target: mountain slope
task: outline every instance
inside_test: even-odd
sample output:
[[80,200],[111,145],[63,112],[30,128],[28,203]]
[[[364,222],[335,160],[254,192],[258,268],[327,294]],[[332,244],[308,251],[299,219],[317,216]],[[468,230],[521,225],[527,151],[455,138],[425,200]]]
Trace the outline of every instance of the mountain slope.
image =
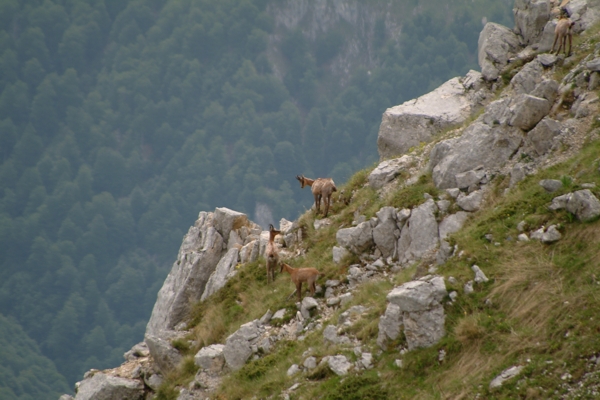
[[[338,190],[328,221],[308,211],[284,231],[283,258],[295,267],[315,267],[323,273],[320,283],[329,289],[316,296],[317,308],[311,312],[287,298],[293,289],[288,275],[278,276],[274,285],[267,285],[263,260],[233,266],[236,271],[222,289],[190,310],[190,317],[172,333],[180,336],[169,343],[181,359],[175,368],[153,367],[146,374],[164,375],[166,380],[155,388],[159,398],[275,398],[280,396],[305,399],[466,398],[592,398],[598,394],[600,371],[597,367],[600,323],[595,312],[599,309],[597,269],[598,264],[600,203],[597,199],[587,207],[564,207],[578,193],[590,193],[598,198],[600,134],[595,64],[600,58],[600,27],[594,26],[575,40],[574,57],[553,57],[554,67],[545,68],[531,79],[556,80],[557,97],[548,117],[563,127],[538,154],[530,147],[534,130],[519,131],[522,145],[500,167],[492,166],[471,187],[440,189],[434,184],[434,165],[452,154],[452,147],[486,119],[496,129],[506,129],[507,123],[490,117],[502,114],[498,110],[521,111],[506,105],[519,98],[524,75],[546,56],[524,51],[500,71],[500,79],[494,82],[497,98],[459,127],[440,131],[429,144],[423,143],[407,152],[411,161],[381,189],[373,190],[370,181],[371,168],[360,171]],[[470,205],[461,201],[477,192],[484,195],[478,209],[471,210],[463,226],[448,237],[449,257],[438,263],[440,252],[425,253],[407,262],[382,259],[379,246],[353,252],[352,245],[338,264],[332,258],[332,248],[344,245],[340,233],[343,229],[386,220],[380,210],[387,206],[412,213],[434,203],[439,204],[432,216],[442,221]],[[380,342],[381,320],[388,315],[390,290],[418,281],[430,273],[444,278],[447,294],[442,300],[445,336],[427,347],[413,349],[406,329],[383,346]],[[269,337],[269,346],[260,341],[237,368],[232,368],[227,353],[221,364],[199,368],[199,351],[218,342],[227,346],[246,332],[251,339]],[[491,382],[508,371],[517,371],[516,376],[494,387]],[[301,242],[289,246],[289,232],[301,232]],[[282,310],[282,319],[269,319],[267,310]],[[179,258],[196,252],[183,246]],[[583,210],[595,210],[591,218],[586,218]],[[466,155],[477,147],[462,147]],[[497,140],[498,147],[507,147],[506,141]],[[156,358],[160,353],[151,347],[150,352]]]

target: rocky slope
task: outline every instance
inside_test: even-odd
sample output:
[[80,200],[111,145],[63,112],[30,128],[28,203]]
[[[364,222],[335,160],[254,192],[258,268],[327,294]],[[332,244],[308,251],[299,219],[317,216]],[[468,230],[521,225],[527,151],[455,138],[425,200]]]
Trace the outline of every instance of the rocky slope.
[[[300,389],[302,377],[357,376],[382,367],[381,359],[390,356],[396,369],[407,368],[404,359],[433,348],[437,364],[444,365],[450,347],[435,347],[449,336],[449,319],[456,319],[454,308],[490,284],[489,272],[470,260],[451,238],[485,211],[494,209],[494,196],[509,197],[518,183],[577,154],[597,133],[598,98],[597,89],[600,77],[600,46],[595,46],[592,28],[598,20],[600,8],[596,1],[572,0],[567,6],[582,40],[573,56],[546,54],[552,39],[555,11],[550,1],[520,1],[515,4],[516,30],[488,23],[479,38],[479,61],[481,70],[450,80],[431,93],[387,110],[383,115],[378,142],[381,161],[357,187],[350,184],[338,197],[335,212],[329,219],[311,220],[309,215],[293,222],[281,220],[279,244],[282,259],[301,265],[319,244],[315,238],[336,237],[319,256],[341,279],[329,274],[316,297],[306,297],[294,308],[282,308],[273,313],[265,303],[259,319],[244,315],[233,332],[218,343],[198,343],[194,305],[214,299],[230,284],[261,260],[269,236],[241,213],[222,208],[202,213],[185,237],[176,260],[158,296],[143,342],[124,355],[127,361],[115,370],[91,371],[77,385],[76,399],[139,399],[166,396],[168,386],[178,399],[203,399],[220,392],[219,385],[230,376],[275,354],[288,343],[301,343],[307,338],[329,348],[325,351],[312,346],[286,363],[287,389],[270,392],[264,397],[311,398]],[[572,191],[566,190],[567,181],[558,177],[539,182],[551,199],[550,211],[568,210],[569,221],[598,221],[600,203],[594,194],[595,182],[584,182]],[[517,241],[549,244],[559,242],[566,233],[563,224],[537,225],[523,221],[518,227]],[[564,393],[594,392],[593,366],[588,366],[588,374],[579,373],[579,381],[565,376]],[[487,388],[474,391],[495,390],[528,371],[521,363],[499,371]],[[416,188],[429,178],[431,191],[415,202],[389,202],[397,190]],[[354,303],[379,281],[392,285],[378,307]],[[443,266],[463,258],[470,268],[458,278],[447,274]],[[375,205],[361,197],[362,190],[375,194],[377,208],[369,219],[367,210]],[[188,369],[194,378],[180,381],[168,377]],[[487,232],[485,238],[491,247],[501,245],[498,238]],[[543,398],[544,389],[529,388],[527,394]],[[424,391],[410,396],[428,398]],[[499,177],[506,177],[504,186],[498,184]],[[462,398],[458,389],[451,397]]]

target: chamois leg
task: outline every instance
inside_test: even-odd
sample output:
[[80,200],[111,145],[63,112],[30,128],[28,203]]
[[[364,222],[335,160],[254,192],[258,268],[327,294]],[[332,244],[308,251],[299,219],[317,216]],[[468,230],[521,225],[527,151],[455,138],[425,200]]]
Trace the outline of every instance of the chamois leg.
[[296,285],[297,289],[296,289],[298,301],[299,303],[301,300],[301,294],[302,286],[302,282],[298,282]]
[[[569,34],[567,36],[569,44],[569,50],[567,56],[569,56],[571,55],[572,45],[572,36],[573,35]],[[565,41],[565,50],[566,48],[566,39]]]
[[[554,51],[554,49],[558,39],[558,35],[555,35],[554,41],[551,49],[550,53],[551,55]],[[557,53],[558,55],[558,52]]]
[[330,195],[323,198],[324,206],[324,217],[327,217],[329,208],[330,206],[331,197]]
[[320,205],[321,195],[319,194],[314,194],[315,204],[315,211],[317,215],[320,213]]

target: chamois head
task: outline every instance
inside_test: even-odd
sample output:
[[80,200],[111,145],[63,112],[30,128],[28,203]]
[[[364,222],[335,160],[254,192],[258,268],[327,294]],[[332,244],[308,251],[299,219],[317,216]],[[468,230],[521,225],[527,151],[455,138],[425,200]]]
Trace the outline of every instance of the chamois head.
[[281,233],[281,231],[275,229],[273,225],[271,223],[269,226],[270,240],[273,241],[276,235]]
[[301,188],[304,188],[306,185],[306,178],[302,175],[298,176],[297,174],[296,178],[300,183],[301,184]]

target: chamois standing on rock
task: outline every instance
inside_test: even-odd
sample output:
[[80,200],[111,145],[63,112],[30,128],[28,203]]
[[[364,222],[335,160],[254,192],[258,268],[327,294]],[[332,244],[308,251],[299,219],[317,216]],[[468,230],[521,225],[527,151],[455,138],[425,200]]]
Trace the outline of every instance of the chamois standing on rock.
[[301,175],[295,177],[300,183],[302,189],[306,186],[310,186],[315,200],[316,214],[320,214],[320,205],[321,199],[323,199],[324,205],[324,217],[327,217],[330,205],[332,192],[338,191],[332,178],[324,178],[310,179]]
[[[559,46],[556,52],[557,56],[560,52],[562,48],[566,56],[571,56],[572,38],[572,33],[571,29],[574,24],[567,16],[563,14],[560,18],[555,28],[555,36],[551,51],[549,52],[551,53],[553,52],[556,44],[558,41]],[[568,53],[566,46],[568,38],[569,48]]]
[[269,241],[265,251],[266,259],[267,279],[267,283],[274,282],[275,278],[275,272],[277,265],[279,261],[279,257],[276,245],[274,242],[275,236],[281,232],[279,230],[275,230],[271,223],[269,226]]
[[288,298],[288,299],[295,293],[297,293],[297,298],[299,303],[301,300],[301,291],[302,283],[306,282],[310,291],[313,297],[316,289],[315,283],[320,273],[320,272],[314,268],[294,268],[282,262],[281,264],[280,273],[282,273],[284,269],[291,275],[291,280],[296,285],[296,289]]

